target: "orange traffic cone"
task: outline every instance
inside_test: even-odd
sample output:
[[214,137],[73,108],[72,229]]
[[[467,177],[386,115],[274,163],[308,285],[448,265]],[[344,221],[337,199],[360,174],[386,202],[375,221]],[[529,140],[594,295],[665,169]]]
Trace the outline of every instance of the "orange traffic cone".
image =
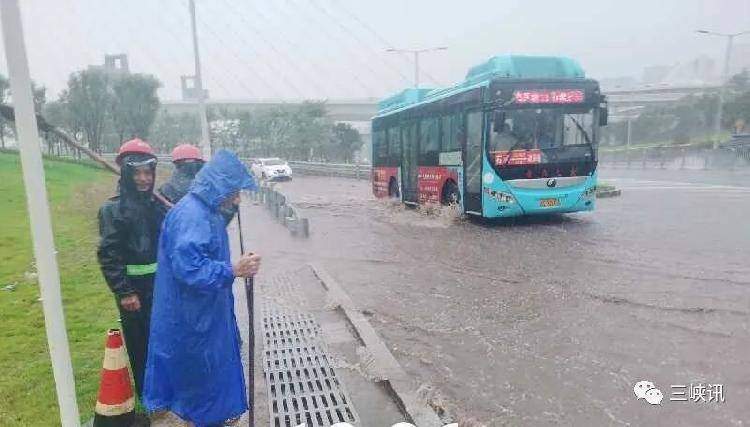
[[134,408],[135,404],[133,389],[131,385],[127,359],[123,343],[123,338],[120,329],[109,329],[107,338],[99,391],[95,409],[93,427],[129,427],[134,424],[135,420]]

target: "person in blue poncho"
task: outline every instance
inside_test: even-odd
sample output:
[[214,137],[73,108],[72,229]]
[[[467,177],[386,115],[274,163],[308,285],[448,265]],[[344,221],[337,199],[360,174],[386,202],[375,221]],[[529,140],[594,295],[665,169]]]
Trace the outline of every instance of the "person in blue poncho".
[[260,263],[258,255],[244,255],[233,265],[230,261],[229,243],[225,221],[221,212],[238,206],[240,189],[255,189],[255,183],[242,162],[231,152],[221,149],[198,173],[188,193],[165,217],[159,241],[158,258],[144,390],[144,403],[149,412],[170,411],[197,426],[222,426],[227,421],[238,417],[247,410],[247,398],[240,352],[240,337],[234,312],[232,285],[236,277],[250,277],[257,273]]

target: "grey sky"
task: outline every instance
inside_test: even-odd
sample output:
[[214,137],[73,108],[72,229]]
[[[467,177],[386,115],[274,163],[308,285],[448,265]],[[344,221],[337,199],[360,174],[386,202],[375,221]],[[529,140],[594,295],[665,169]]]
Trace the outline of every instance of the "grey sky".
[[[421,78],[424,86],[447,85],[462,79],[467,69],[492,55],[502,53],[561,54],[579,59],[590,77],[640,76],[644,66],[688,61],[703,53],[720,60],[725,41],[693,33],[697,27],[727,32],[750,30],[750,0],[634,0],[624,1],[588,0],[574,1],[494,0],[433,1],[425,0],[197,0],[205,82],[213,98],[346,98],[381,97],[411,84],[413,70],[410,60],[384,51],[387,42],[399,47],[448,46],[450,50],[426,54],[421,61],[425,74]],[[103,62],[104,53],[128,53],[131,71],[157,74],[163,83],[162,98],[179,98],[179,75],[193,73],[187,0],[23,0],[22,8],[33,79],[49,87],[53,97],[63,88],[69,72]],[[375,32],[364,27],[351,16],[355,16]],[[750,44],[750,36],[736,42]]]

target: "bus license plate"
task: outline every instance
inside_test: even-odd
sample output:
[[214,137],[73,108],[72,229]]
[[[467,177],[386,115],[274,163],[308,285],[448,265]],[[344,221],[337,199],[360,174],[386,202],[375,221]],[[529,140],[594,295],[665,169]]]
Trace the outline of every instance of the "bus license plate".
[[544,208],[555,207],[556,207],[560,205],[559,199],[555,198],[552,198],[548,199],[541,199],[540,202],[540,206]]

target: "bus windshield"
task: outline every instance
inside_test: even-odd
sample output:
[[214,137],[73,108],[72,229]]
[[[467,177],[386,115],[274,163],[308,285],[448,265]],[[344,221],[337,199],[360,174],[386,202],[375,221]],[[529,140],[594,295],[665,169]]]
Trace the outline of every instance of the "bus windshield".
[[545,149],[559,148],[565,146],[590,144],[594,143],[594,109],[572,111],[565,109],[521,109],[519,110],[505,110],[503,124],[494,124],[489,143],[489,151],[494,152],[504,152],[516,150]]

